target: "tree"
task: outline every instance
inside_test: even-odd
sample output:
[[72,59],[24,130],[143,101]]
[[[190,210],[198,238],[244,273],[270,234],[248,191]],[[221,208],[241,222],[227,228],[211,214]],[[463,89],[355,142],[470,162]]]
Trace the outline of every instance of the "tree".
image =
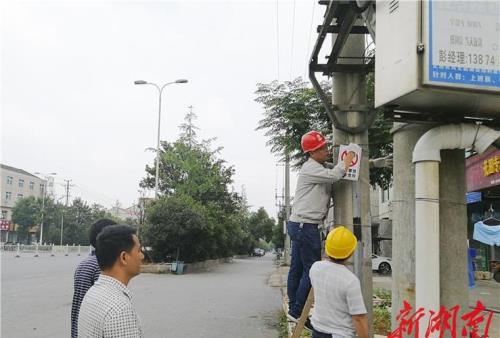
[[27,238],[29,229],[33,226],[39,224],[41,215],[41,209],[42,205],[40,200],[32,196],[18,200],[15,205],[12,212],[12,221],[19,225],[17,230],[18,234],[21,238]]
[[[191,111],[186,118],[188,122],[179,139],[172,143],[162,142],[160,154],[159,191],[161,198],[146,208],[147,224],[144,228],[145,243],[153,248],[153,259],[171,259],[176,257],[173,251],[179,250],[181,259],[188,261],[229,256],[247,249],[252,238],[246,225],[244,204],[240,196],[228,189],[234,174],[234,167],[226,165],[225,161],[218,156],[220,148],[212,150],[213,139],[199,142],[194,131],[195,127],[193,123],[194,115]],[[146,176],[139,185],[144,188],[152,188],[154,184],[154,166],[146,166]]]
[[[332,137],[331,124],[325,109],[315,90],[299,77],[294,80],[281,83],[274,81],[268,84],[257,83],[256,102],[261,103],[265,111],[263,119],[258,122],[257,130],[264,130],[268,139],[267,143],[271,148],[271,152],[279,156],[282,161],[288,153],[294,167],[298,168],[305,162],[306,158],[301,149],[300,142],[302,135],[311,130],[321,131],[330,141]],[[369,130],[369,157],[374,158],[387,156],[392,153],[392,139],[390,132],[391,122],[384,119],[382,111],[378,111],[376,120]],[[392,176],[392,168],[373,168],[370,172],[371,184],[378,184],[383,187],[387,187]],[[374,85],[373,74],[369,74],[367,78],[368,82],[368,101],[373,104]],[[325,81],[322,85],[324,91],[331,97],[331,85]]]
[[63,244],[76,244],[89,245],[88,232],[91,224],[103,217],[111,218],[102,206],[95,204],[90,206],[84,201],[78,198],[74,200],[71,205],[67,207],[62,204],[56,202],[51,198],[47,198],[42,202],[42,198],[36,198],[31,196],[20,200],[15,205],[12,218],[13,222],[19,225],[18,232],[21,238],[26,238],[29,230],[32,226],[41,224],[42,206],[43,204],[44,242],[53,243],[60,243],[61,227],[62,218],[64,213]]
[[262,239],[268,242],[272,239],[273,228],[275,225],[275,220],[269,217],[266,211],[263,207],[260,207],[257,212],[251,213],[248,223],[249,223],[249,228],[250,232],[256,241],[257,240]]
[[207,220],[204,216],[203,208],[188,196],[172,196],[168,197],[163,197],[153,203],[148,207],[147,220],[147,224],[144,229],[144,239],[152,249],[152,258],[156,261],[171,261],[179,258],[185,261],[190,262],[199,259],[205,259],[211,256],[212,251],[215,249],[210,241],[211,235]]

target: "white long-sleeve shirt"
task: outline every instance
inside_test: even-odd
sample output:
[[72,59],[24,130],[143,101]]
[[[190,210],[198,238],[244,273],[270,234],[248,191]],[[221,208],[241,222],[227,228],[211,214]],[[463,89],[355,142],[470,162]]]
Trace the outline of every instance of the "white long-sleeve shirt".
[[292,212],[290,219],[291,222],[320,224],[325,217],[328,210],[328,203],[330,199],[331,187],[332,183],[341,179],[345,174],[344,164],[340,163],[332,168],[327,168],[313,159],[309,158],[303,165],[299,173],[294,200]]

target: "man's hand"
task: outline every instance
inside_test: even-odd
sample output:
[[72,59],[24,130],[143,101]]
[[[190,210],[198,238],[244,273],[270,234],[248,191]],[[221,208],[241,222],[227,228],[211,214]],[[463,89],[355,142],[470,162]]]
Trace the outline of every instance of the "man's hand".
[[350,151],[350,153],[349,151],[345,157],[344,156],[343,162],[345,167],[345,171],[347,171],[350,166],[352,162],[352,161],[356,155],[354,152]]
[[369,160],[369,167],[372,168],[381,168],[392,167],[393,163],[392,154],[385,157],[380,158],[372,159]]

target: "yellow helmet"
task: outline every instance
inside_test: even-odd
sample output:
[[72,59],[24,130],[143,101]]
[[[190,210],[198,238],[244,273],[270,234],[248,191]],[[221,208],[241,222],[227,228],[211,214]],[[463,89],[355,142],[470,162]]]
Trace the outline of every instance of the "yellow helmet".
[[330,231],[326,239],[325,246],[325,250],[327,255],[333,258],[338,259],[345,259],[349,257],[354,251],[357,245],[357,239],[353,233],[350,230],[343,226],[339,226]]

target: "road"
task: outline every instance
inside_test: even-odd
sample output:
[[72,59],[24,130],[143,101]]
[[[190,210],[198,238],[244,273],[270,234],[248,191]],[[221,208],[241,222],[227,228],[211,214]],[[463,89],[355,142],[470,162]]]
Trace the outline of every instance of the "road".
[[[272,288],[267,285],[267,280],[274,267],[271,256],[236,260],[232,263],[221,265],[209,272],[195,273],[178,276],[167,274],[162,275],[142,274],[133,279],[129,284],[133,297],[133,301],[140,316],[146,337],[230,337],[251,338],[260,337],[269,338],[278,336],[277,325],[278,317],[281,307],[281,295],[278,288]],[[2,320],[1,337],[7,338],[52,337],[68,337],[70,330],[70,313],[72,294],[72,281],[74,269],[82,257],[71,256],[65,257],[54,257],[42,256],[37,258],[28,256],[15,258],[10,255],[3,255],[1,261],[1,312]]]

